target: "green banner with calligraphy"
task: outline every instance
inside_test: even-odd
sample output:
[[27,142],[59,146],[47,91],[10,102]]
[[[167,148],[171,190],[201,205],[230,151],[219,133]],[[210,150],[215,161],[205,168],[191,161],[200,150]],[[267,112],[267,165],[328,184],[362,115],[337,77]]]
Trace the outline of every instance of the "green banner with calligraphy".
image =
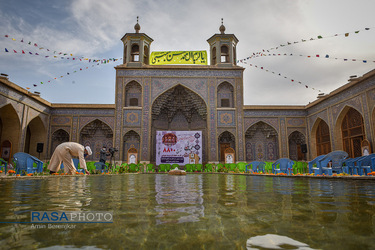
[[152,52],[151,54],[150,61],[150,65],[156,65],[177,64],[188,64],[203,65],[207,65],[207,52],[205,51],[167,51],[163,52]]

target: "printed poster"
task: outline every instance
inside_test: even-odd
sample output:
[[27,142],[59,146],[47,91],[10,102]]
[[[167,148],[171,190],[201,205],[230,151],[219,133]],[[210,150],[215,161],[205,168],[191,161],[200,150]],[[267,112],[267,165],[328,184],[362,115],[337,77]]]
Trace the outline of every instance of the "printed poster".
[[156,165],[165,164],[178,164],[182,166],[189,164],[189,155],[194,154],[199,158],[199,163],[202,163],[202,131],[156,131]]

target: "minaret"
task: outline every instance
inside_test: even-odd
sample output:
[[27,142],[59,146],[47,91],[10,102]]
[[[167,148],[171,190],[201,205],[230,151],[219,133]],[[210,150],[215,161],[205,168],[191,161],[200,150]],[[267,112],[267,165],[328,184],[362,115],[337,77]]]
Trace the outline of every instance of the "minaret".
[[224,67],[229,67],[233,66],[237,64],[236,59],[237,61],[236,54],[236,48],[238,40],[234,34],[225,34],[225,27],[223,24],[223,17],[221,20],[221,25],[219,28],[220,34],[216,34],[207,40],[210,46],[211,61],[211,65],[215,66]]
[[153,39],[143,33],[139,32],[141,28],[138,22],[138,15],[137,18],[137,22],[134,27],[136,33],[126,33],[121,39],[124,45],[123,64],[126,64],[127,67],[141,67],[144,65],[149,65],[150,46],[153,41]]

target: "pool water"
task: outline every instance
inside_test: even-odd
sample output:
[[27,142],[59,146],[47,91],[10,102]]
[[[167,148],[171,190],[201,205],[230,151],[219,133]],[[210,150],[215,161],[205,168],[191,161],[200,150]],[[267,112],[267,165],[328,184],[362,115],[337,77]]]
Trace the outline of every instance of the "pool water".
[[[344,180],[309,178],[274,177],[219,174],[189,174],[185,176],[174,176],[163,174],[129,174],[125,175],[70,177],[0,181],[0,213],[2,222],[30,222],[30,211],[113,211],[113,224],[73,224],[74,228],[66,229],[33,228],[33,223],[0,223],[0,248],[16,248],[23,249],[42,248],[51,249],[67,247],[72,248],[112,249],[263,249],[275,241],[268,236],[282,236],[293,241],[304,243],[307,247],[299,249],[372,249],[375,245],[375,182],[370,180]],[[291,243],[279,243],[287,249],[298,249]]]

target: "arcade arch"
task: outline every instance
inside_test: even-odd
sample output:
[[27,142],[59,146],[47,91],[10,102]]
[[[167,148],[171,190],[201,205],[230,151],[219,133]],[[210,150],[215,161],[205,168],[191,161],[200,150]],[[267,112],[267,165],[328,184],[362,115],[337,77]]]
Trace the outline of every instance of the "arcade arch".
[[290,134],[288,139],[289,147],[289,159],[297,161],[305,160],[305,154],[302,149],[303,145],[307,146],[306,145],[306,139],[304,135],[300,132],[299,131],[295,131]]
[[97,119],[87,124],[81,129],[80,134],[80,144],[91,147],[93,154],[87,157],[87,160],[91,161],[95,160],[99,160],[100,156],[100,150],[104,145],[108,149],[113,146],[113,132],[111,128],[107,124],[103,122]]
[[130,148],[134,148],[138,151],[136,152],[140,152],[140,135],[136,132],[133,130],[131,130],[124,135],[123,140],[123,146],[122,161],[127,161],[127,153]]
[[21,130],[20,129],[20,121],[16,111],[10,103],[0,108],[0,144],[1,149],[3,149],[1,146],[4,142],[4,145],[10,145],[11,150],[7,153],[2,150],[0,152],[0,157],[8,161],[10,160],[13,154],[19,150],[20,134]]
[[[28,153],[36,157],[41,157],[39,158],[44,159],[46,156],[46,137],[47,131],[40,117],[39,115],[30,121],[26,129],[26,134],[24,148],[24,152]],[[43,152],[39,154],[37,151],[37,144],[39,143],[43,143],[44,145],[43,150],[44,148]]]
[[246,154],[246,161],[276,161],[279,157],[279,151],[278,134],[276,130],[271,126],[264,122],[259,121],[247,129],[245,134]]
[[151,154],[151,161],[156,161],[156,131],[202,131],[202,162],[207,161],[206,157],[207,123],[207,106],[204,100],[197,94],[191,90],[181,85],[176,85],[163,93],[155,99],[152,105],[151,144],[152,149]]
[[69,142],[69,133],[62,129],[59,129],[53,133],[51,137],[51,150],[50,154],[51,156],[58,145],[65,142]]
[[219,146],[218,150],[220,158],[219,157],[220,162],[224,162],[225,160],[225,150],[230,147],[231,148],[235,150],[236,150],[235,140],[235,136],[231,133],[228,131],[226,131],[219,135],[218,140],[218,146]]

